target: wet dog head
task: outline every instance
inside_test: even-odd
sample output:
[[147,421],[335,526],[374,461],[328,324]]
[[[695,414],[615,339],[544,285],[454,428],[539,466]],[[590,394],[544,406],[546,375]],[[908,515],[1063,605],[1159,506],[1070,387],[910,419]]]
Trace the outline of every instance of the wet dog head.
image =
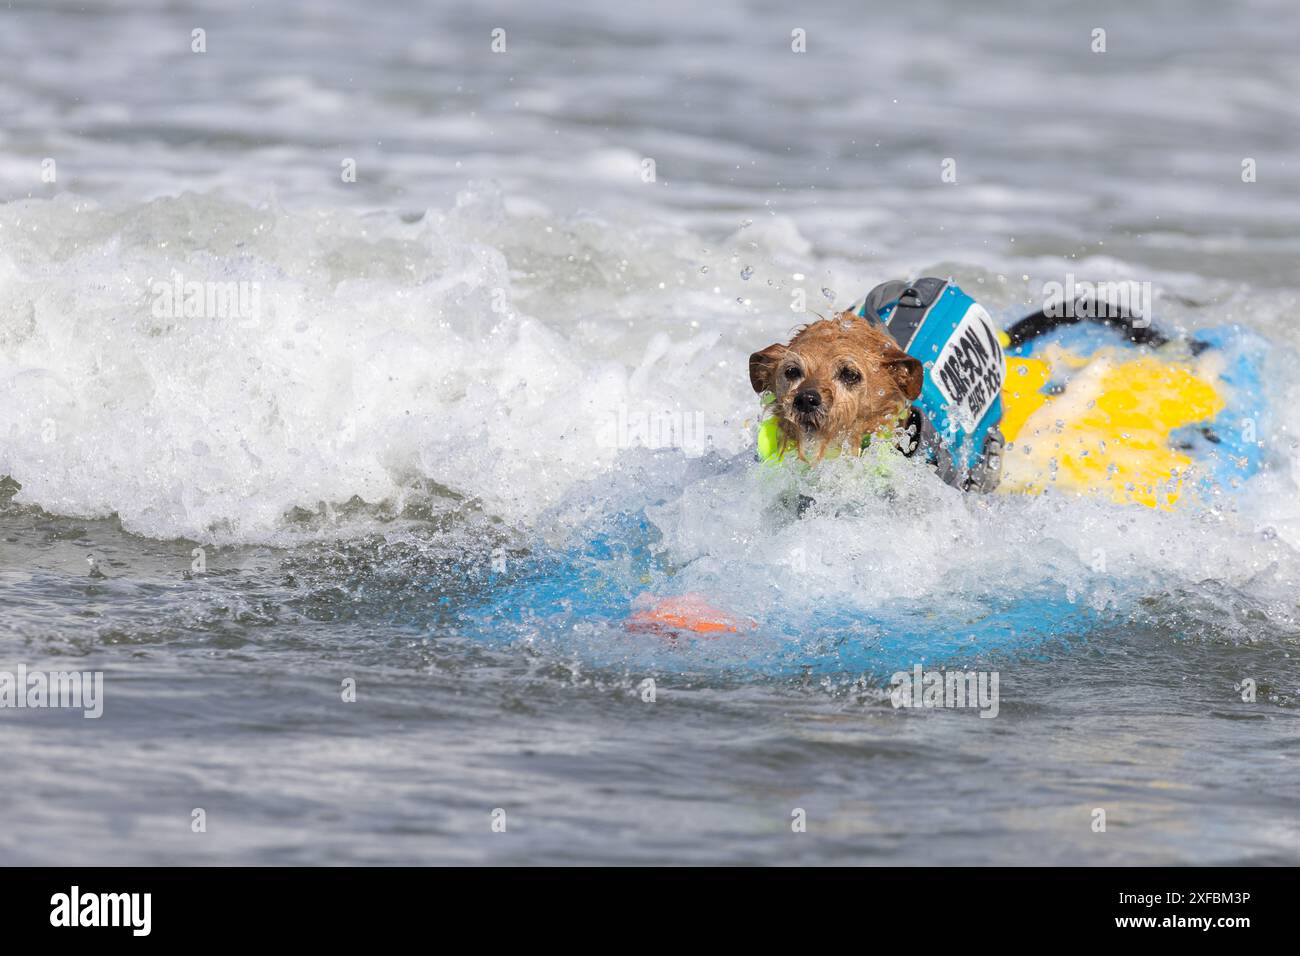
[[750,382],[757,393],[769,391],[775,396],[773,408],[784,438],[796,446],[800,458],[807,459],[806,450],[814,449],[819,460],[829,447],[845,444],[856,453],[864,436],[894,425],[911,400],[920,394],[923,378],[921,362],[901,351],[885,329],[847,311],[832,319],[818,321],[801,329],[787,345],[773,344],[749,357]]

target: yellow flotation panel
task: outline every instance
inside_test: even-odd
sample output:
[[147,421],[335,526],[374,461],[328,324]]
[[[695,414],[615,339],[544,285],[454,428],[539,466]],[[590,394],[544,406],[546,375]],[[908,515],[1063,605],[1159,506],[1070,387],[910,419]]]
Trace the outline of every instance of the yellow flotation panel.
[[[785,440],[775,417],[769,416],[760,421],[757,430],[757,455],[760,460],[769,464],[776,464],[788,459],[797,459],[798,451],[794,443]],[[830,446],[821,457],[825,460],[834,459],[841,454],[841,448]],[[768,406],[775,398],[769,393],[765,393],[762,399],[763,407]],[[864,436],[862,443],[864,450],[870,443],[872,436]],[[889,432],[882,432],[877,437],[884,437]]]

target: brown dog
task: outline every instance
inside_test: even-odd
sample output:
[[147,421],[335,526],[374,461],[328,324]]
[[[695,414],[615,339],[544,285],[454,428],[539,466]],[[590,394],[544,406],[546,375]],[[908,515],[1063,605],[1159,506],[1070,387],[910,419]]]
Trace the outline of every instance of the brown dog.
[[776,399],[771,406],[784,440],[795,448],[800,459],[807,461],[807,450],[814,449],[819,462],[830,447],[847,447],[853,454],[859,453],[864,437],[895,425],[922,389],[923,369],[920,362],[899,349],[887,331],[848,310],[833,319],[824,319],[801,328],[788,345],[773,344],[749,357],[750,382],[757,393],[771,392]]

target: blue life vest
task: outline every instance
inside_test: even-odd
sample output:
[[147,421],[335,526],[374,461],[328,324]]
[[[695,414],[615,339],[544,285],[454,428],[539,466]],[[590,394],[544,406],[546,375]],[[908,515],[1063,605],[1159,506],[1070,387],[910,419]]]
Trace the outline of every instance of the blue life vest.
[[882,323],[903,350],[921,362],[925,372],[921,394],[912,404],[912,412],[904,430],[910,435],[905,455],[921,450],[945,482],[965,490],[992,491],[1000,479],[1004,441],[998,427],[1003,413],[1001,393],[1007,370],[997,328],[987,311],[951,281],[928,277],[908,282],[896,280],[879,284],[852,310],[859,316]]

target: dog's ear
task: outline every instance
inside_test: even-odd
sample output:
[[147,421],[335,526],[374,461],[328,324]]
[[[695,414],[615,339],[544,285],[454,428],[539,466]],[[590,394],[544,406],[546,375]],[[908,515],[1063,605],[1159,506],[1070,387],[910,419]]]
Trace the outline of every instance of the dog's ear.
[[751,384],[755,392],[762,393],[769,390],[773,370],[783,357],[787,349],[785,345],[777,343],[751,355],[749,359],[749,372]]
[[894,379],[908,400],[915,400],[921,393],[924,375],[923,367],[919,360],[896,348],[891,347],[882,358],[882,366]]

